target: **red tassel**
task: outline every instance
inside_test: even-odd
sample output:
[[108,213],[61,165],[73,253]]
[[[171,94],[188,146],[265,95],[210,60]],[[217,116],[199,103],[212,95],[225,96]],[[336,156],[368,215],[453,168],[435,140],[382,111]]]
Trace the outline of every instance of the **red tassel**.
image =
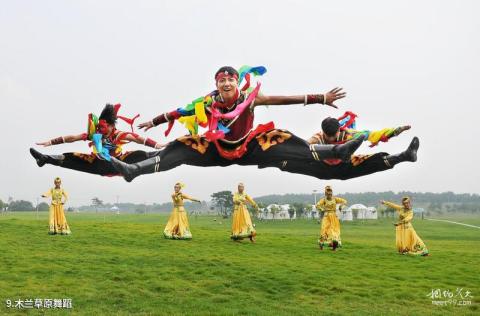
[[173,120],[168,122],[168,127],[166,131],[165,130],[165,134],[166,138],[169,134],[173,126],[175,121]]
[[250,86],[250,73],[247,73],[244,78],[245,78],[246,82],[242,89],[242,91],[246,91]]
[[114,107],[114,111],[116,117],[121,106],[121,104],[115,104]]
[[130,119],[131,118],[125,118],[127,117],[117,115],[117,118],[119,118],[126,122],[126,123],[130,125],[132,133],[133,131],[133,127],[134,121],[141,115],[137,114],[136,116]]

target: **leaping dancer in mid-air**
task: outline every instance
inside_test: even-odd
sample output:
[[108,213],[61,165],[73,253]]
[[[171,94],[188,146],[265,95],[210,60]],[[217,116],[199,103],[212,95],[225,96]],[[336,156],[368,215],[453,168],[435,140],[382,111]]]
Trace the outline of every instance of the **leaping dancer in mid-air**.
[[[341,88],[336,88],[324,94],[318,94],[291,96],[268,96],[259,94],[260,83],[253,90],[250,86],[250,75],[261,75],[267,71],[264,67],[243,67],[238,71],[231,67],[226,66],[219,69],[215,74],[216,90],[204,97],[198,98],[185,107],[158,116],[148,122],[138,125],[146,130],[163,123],[170,123],[166,133],[167,136],[175,120],[185,123],[191,135],[181,137],[169,143],[166,148],[158,152],[152,157],[143,161],[131,164],[112,158],[112,163],[118,172],[122,174],[127,181],[131,181],[139,175],[165,171],[184,164],[196,166],[226,166],[234,164],[243,165],[262,165],[268,163],[290,160],[307,163],[322,159],[333,159],[348,160],[353,153],[362,143],[363,136],[339,145],[310,144],[286,130],[276,129],[273,122],[253,127],[255,107],[264,105],[323,104],[335,107],[334,101],[346,97]],[[197,135],[198,126],[208,127],[208,131],[203,135]],[[239,87],[244,78],[247,83],[241,88]]]

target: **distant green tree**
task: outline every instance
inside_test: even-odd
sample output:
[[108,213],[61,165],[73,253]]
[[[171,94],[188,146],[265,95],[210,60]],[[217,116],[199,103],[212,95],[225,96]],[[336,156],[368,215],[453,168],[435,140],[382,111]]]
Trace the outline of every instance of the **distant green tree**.
[[5,204],[0,198],[0,212],[4,210],[5,206]]
[[219,192],[213,193],[211,196],[212,200],[212,204],[219,209],[219,213],[224,217],[229,217],[233,210],[233,195],[231,191],[221,191]]
[[296,210],[294,206],[292,205],[294,204],[289,204],[288,213],[289,213],[289,217],[292,218],[293,218],[294,215]]
[[303,216],[307,214],[307,213],[311,213],[314,209],[314,206],[312,204],[308,203],[307,203],[304,208],[304,211],[299,215]]
[[307,207],[310,207],[311,210],[312,206],[310,204],[300,203],[296,202],[298,203],[293,203],[289,205],[289,212],[290,218],[294,218],[293,217],[296,212],[297,216],[301,216],[304,212]]
[[9,203],[9,211],[32,211],[34,210],[34,206],[33,205],[30,201],[20,200],[16,200]]
[[39,212],[49,211],[50,206],[45,202],[40,202],[42,203],[38,204],[37,208]]
[[441,211],[442,209],[442,203],[439,202],[435,200],[431,203],[430,202],[429,208],[430,210],[435,211]]
[[92,198],[92,206],[94,206],[96,211],[97,212],[98,212],[98,208],[103,205],[103,201],[98,198],[99,197],[96,197]]
[[276,214],[282,209],[278,206],[278,205],[275,204],[271,205],[270,210],[270,211],[272,214],[273,219],[275,219]]

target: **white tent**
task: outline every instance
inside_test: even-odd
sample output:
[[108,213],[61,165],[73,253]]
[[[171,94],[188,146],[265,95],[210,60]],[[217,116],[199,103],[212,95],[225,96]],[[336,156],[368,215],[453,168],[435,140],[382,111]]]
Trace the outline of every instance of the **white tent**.
[[345,212],[347,218],[352,218],[350,219],[343,219],[346,220],[353,220],[354,218],[354,213],[356,213],[356,219],[378,219],[378,213],[375,207],[366,207],[365,205],[361,204],[355,204],[351,206],[350,206]]
[[116,214],[120,214],[119,208],[117,206],[113,206],[112,208],[111,206],[111,210],[115,212]]
[[344,208],[343,210],[339,211],[337,211],[337,215],[341,221],[352,221],[353,219],[353,214],[351,209],[349,208]]
[[[277,219],[282,220],[286,219],[290,219],[290,214],[288,210],[290,209],[290,208],[289,204],[277,205],[279,204],[270,204],[265,208],[261,210],[259,216],[258,214],[258,218],[268,220]],[[278,211],[274,214],[271,212],[272,207],[275,207],[280,210]],[[294,212],[292,219],[296,219],[296,213]]]

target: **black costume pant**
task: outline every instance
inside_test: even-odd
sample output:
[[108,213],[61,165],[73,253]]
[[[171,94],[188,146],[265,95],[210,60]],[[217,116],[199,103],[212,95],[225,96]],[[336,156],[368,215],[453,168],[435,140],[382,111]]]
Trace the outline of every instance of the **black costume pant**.
[[[187,136],[181,137],[170,143],[166,148],[155,153],[151,153],[151,158],[145,161],[140,164],[142,169],[141,174],[145,174],[169,170],[183,164],[195,166],[209,167],[210,166],[227,166],[235,164],[240,165],[257,165],[272,164],[286,160],[298,160],[306,163],[315,161],[315,157],[309,144],[304,140],[294,135],[287,131],[279,130],[273,130],[253,139],[248,143],[246,152],[240,158],[228,159],[221,156],[213,142],[209,142],[204,138]],[[231,145],[227,143],[222,143],[222,148],[234,150],[239,144]]]
[[[110,162],[99,158],[94,154],[72,153],[63,153],[63,159],[56,159],[51,163],[58,166],[83,172],[105,176],[110,176],[119,175]],[[131,164],[148,159],[152,154],[156,154],[156,152],[147,152],[138,150],[140,151],[125,152],[126,153],[117,158],[126,163]]]
[[[283,143],[275,145],[264,151],[256,140],[251,141],[248,145],[248,150],[246,154],[240,158],[232,160],[227,159],[220,156],[214,144],[210,142],[206,151],[202,154],[181,142],[177,140],[168,145],[163,151],[159,151],[157,155],[153,154],[156,158],[156,163],[141,173],[151,173],[169,170],[183,164],[195,166],[228,166],[233,164],[244,165],[256,165],[260,168],[272,167],[276,167],[283,171],[311,176],[321,179],[336,179],[345,180],[391,169],[393,166],[386,162],[387,153],[378,153],[363,157],[356,165],[352,161],[342,162],[337,165],[330,165],[320,160],[315,160],[309,148],[309,144],[304,140],[293,135],[292,137]],[[285,160],[284,157],[290,157]]]
[[336,179],[345,180],[363,176],[393,168],[393,166],[386,161],[387,153],[378,153],[365,157],[356,166],[352,161],[342,162],[337,165],[330,165],[322,161],[318,161],[307,163],[295,160],[278,162],[259,166],[259,168],[276,167],[283,171],[311,176],[321,179]]

